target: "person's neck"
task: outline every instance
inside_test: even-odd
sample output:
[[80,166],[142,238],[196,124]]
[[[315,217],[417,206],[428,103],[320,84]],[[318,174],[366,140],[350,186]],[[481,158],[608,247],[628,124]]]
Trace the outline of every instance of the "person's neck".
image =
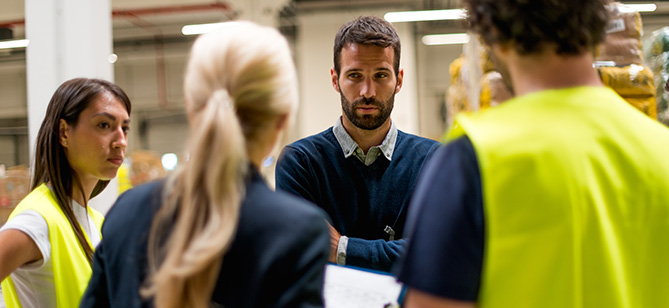
[[79,189],[77,185],[73,183],[72,199],[80,205],[83,206],[87,205],[93,190],[98,183],[98,179],[92,180],[87,181],[82,179],[83,193]]
[[379,127],[375,129],[371,130],[362,129],[356,126],[346,118],[345,115],[341,117],[343,127],[351,137],[358,145],[363,151],[366,154],[371,147],[380,145],[385,138],[391,127],[391,119],[389,118]]
[[508,63],[509,71],[516,96],[520,96],[526,94],[545,90],[566,88],[582,86],[602,86],[601,80],[596,70],[593,66],[593,58],[591,54],[585,53],[578,55],[563,56],[550,52],[545,52],[539,55],[526,56],[512,55],[517,58]]

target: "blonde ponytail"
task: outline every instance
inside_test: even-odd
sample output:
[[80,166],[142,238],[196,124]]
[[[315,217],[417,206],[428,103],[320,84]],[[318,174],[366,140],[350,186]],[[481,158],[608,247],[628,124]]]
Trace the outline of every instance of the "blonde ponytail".
[[[240,202],[243,197],[243,181],[247,166],[244,140],[240,126],[232,107],[231,99],[226,90],[220,89],[213,93],[205,108],[193,121],[199,122],[191,132],[188,139],[189,159],[169,181],[168,187],[181,194],[169,194],[166,202],[158,215],[177,213],[176,220],[166,244],[165,254],[161,261],[157,260],[158,256],[149,249],[150,257],[154,264],[161,263],[160,267],[153,275],[150,287],[146,289],[146,295],[155,296],[156,307],[206,307],[222,260],[222,254],[230,245],[236,229],[238,219]],[[160,240],[154,237],[160,233],[151,231],[150,243],[158,244]]]
[[265,138],[273,120],[289,114],[296,108],[297,96],[296,75],[286,40],[275,29],[246,22],[229,22],[219,30],[199,37],[193,46],[187,67],[184,87],[191,128],[186,148],[189,158],[169,178],[166,185],[163,205],[156,215],[151,228],[148,251],[150,273],[141,292],[144,297],[153,297],[156,307],[208,307],[224,256],[234,239],[249,166],[248,156]]

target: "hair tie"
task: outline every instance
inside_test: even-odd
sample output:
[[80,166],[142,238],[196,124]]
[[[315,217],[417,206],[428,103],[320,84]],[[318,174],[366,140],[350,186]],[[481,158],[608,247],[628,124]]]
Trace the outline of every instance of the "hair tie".
[[220,89],[215,90],[212,96],[215,102],[222,104],[223,107],[233,109],[234,107],[234,102],[232,98],[227,90],[223,88],[218,88]]

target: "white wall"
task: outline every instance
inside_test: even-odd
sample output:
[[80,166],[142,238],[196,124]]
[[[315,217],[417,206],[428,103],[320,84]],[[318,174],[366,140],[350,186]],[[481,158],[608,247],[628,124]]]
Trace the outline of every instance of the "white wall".
[[419,102],[418,106],[419,122],[419,131],[422,136],[434,139],[439,141],[447,128],[445,124],[445,94],[450,83],[449,64],[461,54],[463,45],[451,45],[427,46],[420,43],[420,37],[417,37],[417,53],[416,57],[419,74]]
[[22,63],[0,64],[0,118],[23,118],[27,116],[27,102],[26,79],[26,67],[25,62]]

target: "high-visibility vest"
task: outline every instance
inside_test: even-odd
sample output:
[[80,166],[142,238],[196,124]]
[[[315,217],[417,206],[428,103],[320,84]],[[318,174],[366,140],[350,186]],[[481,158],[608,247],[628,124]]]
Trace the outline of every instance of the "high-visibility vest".
[[571,307],[669,307],[669,129],[633,108],[611,90],[603,87],[577,87],[528,94],[508,101],[485,112],[457,117],[449,139],[466,134],[474,146],[480,169],[485,221],[485,240],[482,278],[478,307]]
[[[84,252],[76,237],[68,220],[58,205],[54,193],[43,183],[35,189],[19,203],[10,216],[10,219],[21,212],[30,209],[37,211],[46,220],[49,230],[49,237],[51,248],[51,256],[57,307],[78,307],[81,299],[89,281],[92,271]],[[22,307],[10,275],[2,282],[3,294],[5,302],[7,308]],[[88,213],[96,225],[92,232],[100,232],[100,227],[104,219],[103,215],[88,206]],[[90,239],[86,236],[87,241],[90,246]]]

